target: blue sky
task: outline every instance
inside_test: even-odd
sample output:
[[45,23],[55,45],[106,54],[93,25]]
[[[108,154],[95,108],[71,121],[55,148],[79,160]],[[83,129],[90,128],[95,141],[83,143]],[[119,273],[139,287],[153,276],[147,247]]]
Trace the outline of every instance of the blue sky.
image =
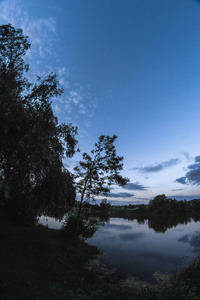
[[[158,194],[163,194],[178,199],[188,199],[200,196],[200,66],[200,2],[192,0],[42,0],[1,0],[0,5],[0,24],[9,23],[24,30],[24,34],[29,36],[32,46],[25,57],[30,66],[29,79],[34,80],[37,74],[47,74],[52,71],[56,72],[65,92],[61,97],[53,100],[53,108],[60,122],[71,122],[79,128],[79,139],[81,152],[89,152],[101,134],[118,136],[116,147],[119,155],[124,156],[124,168],[123,175],[130,178],[130,182],[126,188],[113,187],[110,199],[114,203],[146,203]],[[77,155],[71,160],[66,160],[65,163],[71,171],[81,156]]]

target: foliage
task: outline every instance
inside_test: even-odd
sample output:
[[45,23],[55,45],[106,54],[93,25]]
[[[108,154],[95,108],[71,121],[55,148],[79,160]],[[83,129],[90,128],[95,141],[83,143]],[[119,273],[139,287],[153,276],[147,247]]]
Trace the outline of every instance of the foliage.
[[82,209],[79,221],[79,223],[78,232],[76,227],[77,223],[78,210],[74,210],[70,213],[69,214],[63,226],[63,230],[67,235],[68,236],[73,238],[75,235],[75,234],[83,239],[91,238],[98,228],[99,223],[97,218],[96,218],[92,216],[84,209]]
[[86,199],[92,198],[93,199],[100,194],[107,195],[110,190],[110,186],[115,183],[121,186],[126,185],[129,179],[121,176],[120,172],[123,168],[123,157],[117,156],[115,147],[114,142],[118,136],[108,137],[110,136],[101,135],[90,155],[86,153],[83,153],[83,161],[80,161],[78,166],[74,168],[75,173],[74,178],[75,178],[76,190],[81,196],[81,201],[78,214],[77,221],[77,232],[78,230],[79,222],[83,200],[85,196]]
[[78,166],[74,168],[75,173],[74,178],[78,179],[76,183],[76,188],[79,193],[87,198],[93,198],[101,193],[102,194],[107,195],[110,191],[109,187],[114,183],[116,183],[123,186],[127,184],[128,180],[127,178],[123,178],[119,173],[123,168],[123,157],[117,156],[115,147],[113,144],[117,137],[115,135],[112,137],[102,135],[99,137],[99,141],[95,145],[95,149],[91,151],[91,155],[83,152],[83,161],[80,161]]
[[68,211],[68,209],[74,205],[75,193],[75,189],[73,185],[73,179],[69,171],[65,170],[62,171],[52,168],[49,172],[46,177],[42,183],[38,188],[37,192],[40,205],[40,210],[42,214],[53,217],[60,220],[63,218],[63,214]]
[[168,198],[163,194],[164,195],[159,195],[149,202],[149,214],[152,216],[172,216],[188,214],[188,213],[196,215],[200,210],[200,199],[195,199],[188,201],[184,200],[178,201],[175,199]]
[[[25,207],[29,208],[34,214],[48,206],[48,208],[53,207],[56,200],[64,209],[63,201],[69,202],[73,202],[74,192],[72,193],[72,197],[65,197],[66,189],[70,184],[59,186],[59,180],[63,181],[65,176],[71,177],[64,168],[62,161],[64,155],[71,157],[75,152],[77,142],[75,136],[78,129],[70,124],[58,124],[58,121],[53,112],[50,99],[61,95],[64,91],[60,88],[55,74],[51,73],[46,77],[39,76],[37,83],[31,84],[24,75],[30,67],[24,62],[23,58],[30,46],[28,38],[24,36],[21,29],[16,29],[9,24],[0,26],[0,170],[1,180],[9,192],[9,197],[5,195],[4,190],[0,190],[4,195],[4,202],[7,202],[13,213],[21,218],[26,215]],[[48,187],[54,190],[52,196],[41,203],[41,188],[46,186],[48,181]],[[60,193],[55,192],[59,188]]]
[[[155,232],[162,233],[166,232],[169,229],[175,227],[179,224],[187,224],[193,220],[196,222],[200,220],[200,199],[186,200],[182,201],[178,201],[174,199],[167,198],[165,195],[161,197],[161,202],[160,199],[160,194],[152,200],[150,201],[150,205],[142,205],[144,204],[137,205],[111,206],[109,210],[109,217],[124,218],[130,220],[137,219],[138,224],[144,224],[145,221],[148,222],[148,226],[154,230]],[[95,214],[99,212],[98,207],[93,210]],[[156,199],[155,203],[154,199]]]
[[132,299],[158,300],[163,300],[161,299],[172,300],[170,299],[179,300],[194,299],[196,295],[196,289],[187,284],[183,281],[180,281],[180,279],[176,278],[171,274],[166,274],[156,273],[155,276],[157,283],[153,285],[151,284],[140,281],[130,276],[127,277],[125,281],[121,283],[122,288],[127,288],[131,289],[135,296],[136,297]]
[[99,290],[101,289],[86,292],[82,289],[77,289],[76,291],[68,290],[64,290],[56,286],[52,288],[54,299],[85,300],[93,300],[91,299],[100,300],[104,300],[102,299],[109,300],[115,299],[122,300],[140,300],[138,299],[147,300],[194,300],[196,295],[195,290],[183,282],[178,282],[175,286],[171,285],[167,286],[154,287],[154,286],[146,283],[138,282],[134,280],[131,284],[129,280],[128,285],[125,284],[120,286],[107,286],[107,290]]
[[102,199],[101,204],[100,202],[100,206],[101,212],[107,213],[109,210],[111,206],[111,204],[107,202],[107,199]]
[[183,270],[180,275],[181,275],[182,282],[183,281],[187,282],[190,286],[198,288],[197,289],[197,291],[200,296],[200,255],[198,255],[194,261],[192,265],[189,266],[184,269]]

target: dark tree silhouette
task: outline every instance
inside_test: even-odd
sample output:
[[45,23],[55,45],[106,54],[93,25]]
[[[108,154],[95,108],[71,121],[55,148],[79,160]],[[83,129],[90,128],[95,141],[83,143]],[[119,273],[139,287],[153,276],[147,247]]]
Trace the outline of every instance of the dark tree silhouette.
[[106,195],[110,192],[110,186],[115,183],[121,186],[125,186],[130,179],[120,176],[120,172],[123,168],[123,157],[117,156],[116,149],[114,145],[114,141],[116,140],[117,136],[113,135],[113,137],[105,136],[100,136],[98,142],[95,144],[95,148],[91,152],[91,154],[83,153],[83,161],[80,161],[78,166],[74,168],[75,174],[74,176],[76,181],[75,183],[76,187],[76,191],[81,195],[81,200],[78,214],[77,223],[77,228],[76,233],[78,230],[79,222],[84,196],[86,199],[93,198],[101,194]]
[[[63,207],[63,214],[66,207],[66,203],[73,203],[75,192],[73,191],[70,196],[67,190],[73,190],[71,175],[64,168],[62,161],[64,156],[72,157],[75,152],[77,141],[75,137],[78,129],[70,124],[63,124],[59,125],[58,121],[53,112],[50,99],[61,95],[64,91],[60,88],[55,74],[51,73],[46,77],[38,77],[38,81],[34,84],[30,84],[25,75],[29,68],[23,58],[30,46],[28,38],[24,36],[21,29],[16,29],[9,24],[0,26],[0,177],[2,200],[2,205],[6,204],[16,216],[31,219],[31,215],[35,217],[38,212],[45,211],[47,207],[50,214],[50,207],[55,208],[55,203],[57,203],[57,207]],[[41,199],[42,189],[46,190],[50,189],[52,193],[48,199],[43,195],[43,199]],[[59,181],[67,183],[61,185]]]

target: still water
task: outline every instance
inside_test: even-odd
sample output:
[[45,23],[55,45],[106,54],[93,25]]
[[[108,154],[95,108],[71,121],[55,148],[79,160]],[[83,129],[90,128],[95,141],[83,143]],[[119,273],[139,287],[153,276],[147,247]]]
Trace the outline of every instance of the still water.
[[112,267],[116,267],[120,273],[129,274],[135,277],[138,277],[142,280],[149,281],[153,281],[153,273],[157,271],[165,273],[169,273],[179,271],[186,266],[192,263],[196,257],[200,254],[200,221],[196,222],[192,220],[186,224],[180,224],[173,226],[169,229],[165,228],[162,232],[151,228],[148,220],[146,220],[142,223],[140,223],[136,220],[128,220],[121,218],[110,218],[109,221],[100,226],[98,230],[93,237],[87,240],[88,244],[96,246],[105,252],[105,254],[102,259],[102,262]]

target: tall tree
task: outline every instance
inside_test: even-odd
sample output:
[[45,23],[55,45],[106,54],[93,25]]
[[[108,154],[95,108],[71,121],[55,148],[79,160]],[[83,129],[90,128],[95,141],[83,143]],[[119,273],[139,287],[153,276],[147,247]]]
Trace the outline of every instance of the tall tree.
[[73,192],[71,201],[69,194],[67,200],[64,196],[66,191],[61,192],[62,189],[66,189],[66,183],[59,187],[60,193],[53,193],[54,197],[46,198],[46,204],[41,199],[39,192],[48,182],[49,187],[56,189],[59,183],[58,177],[63,183],[63,178],[69,177],[68,183],[72,185],[72,181],[69,174],[64,168],[62,161],[63,156],[72,157],[76,150],[77,141],[75,138],[78,129],[70,124],[59,124],[57,119],[53,112],[51,104],[51,98],[61,95],[64,89],[60,88],[55,74],[51,73],[46,77],[38,77],[38,81],[34,84],[30,84],[25,76],[25,72],[29,71],[29,66],[25,63],[23,58],[30,46],[28,38],[24,36],[21,29],[16,29],[9,24],[0,26],[0,177],[2,182],[8,186],[9,195],[3,200],[8,202],[15,214],[22,215],[27,215],[27,211],[23,212],[26,207],[30,208],[30,212],[37,212],[46,207],[54,207],[53,202],[60,202],[60,206],[64,208],[66,206],[61,204],[65,201],[71,203],[74,196]]
[[117,156],[115,147],[114,142],[117,137],[116,135],[110,136],[101,135],[90,155],[86,153],[83,153],[83,161],[79,161],[79,165],[74,168],[75,173],[74,177],[75,179],[76,191],[81,195],[81,199],[78,214],[77,221],[77,225],[76,234],[78,231],[79,221],[83,202],[85,197],[86,199],[93,198],[101,194],[106,196],[110,191],[111,185],[115,183],[121,186],[124,186],[128,183],[129,179],[124,177],[120,175],[120,172],[123,168],[123,157]]

